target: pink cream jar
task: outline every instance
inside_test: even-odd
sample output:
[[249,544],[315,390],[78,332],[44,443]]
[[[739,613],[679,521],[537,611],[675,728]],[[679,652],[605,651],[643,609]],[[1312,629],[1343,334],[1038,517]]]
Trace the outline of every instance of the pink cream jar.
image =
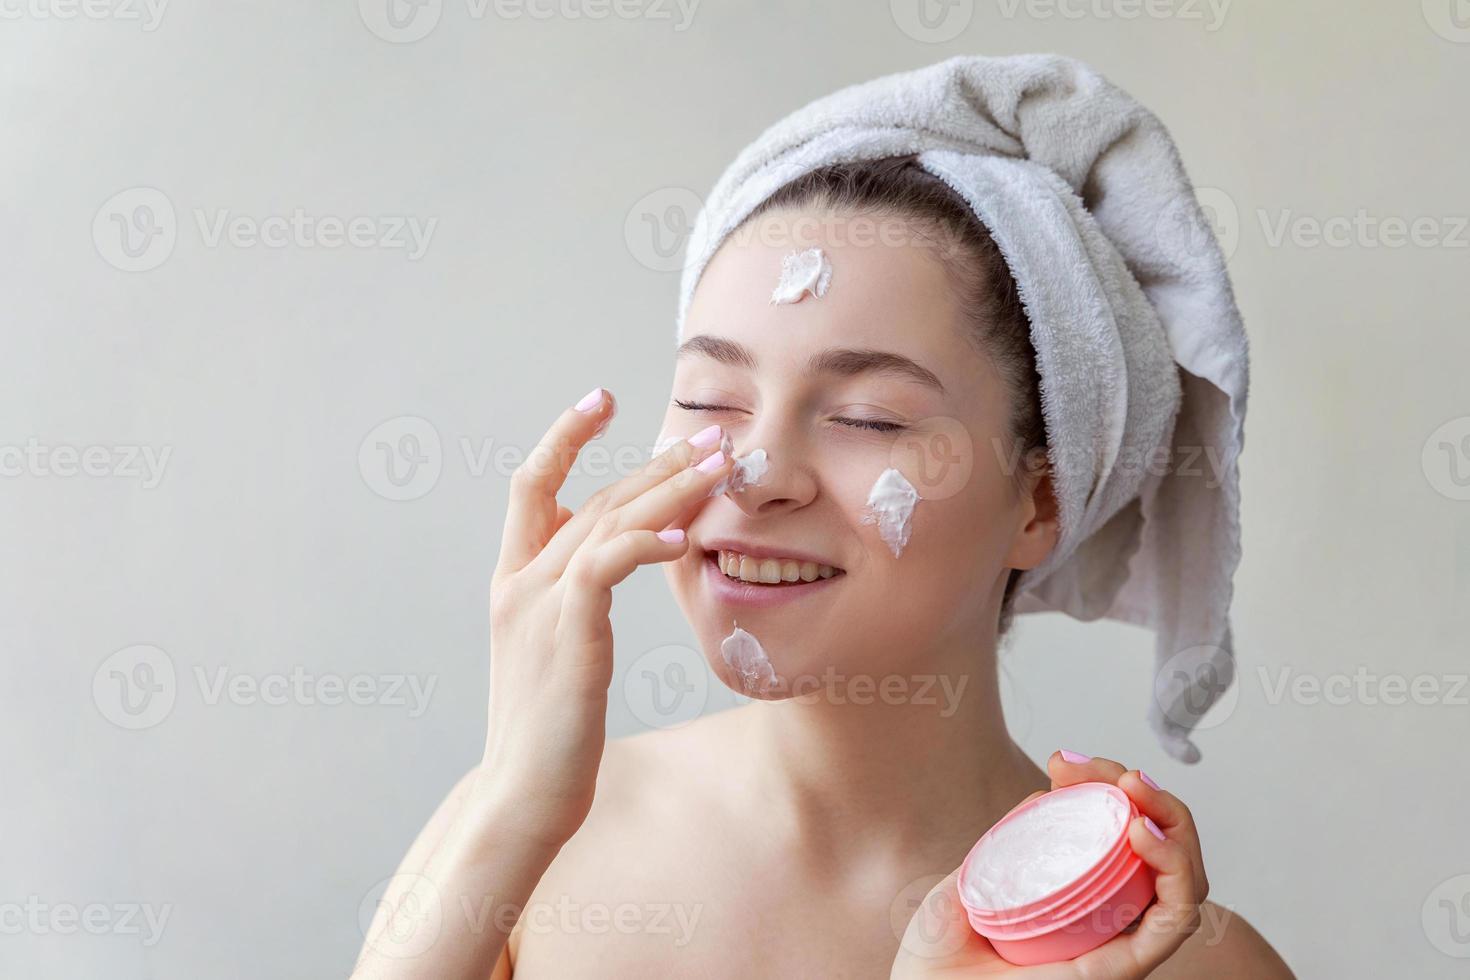
[[1128,826],[1140,814],[1135,804],[1115,785],[1088,781],[1049,792],[1013,810],[981,837],[962,864],[958,880],[959,896],[973,928],[990,942],[1002,959],[1020,966],[1072,959],[1110,940],[1140,915],[1154,897],[1154,872],[1134,853],[1128,840]]

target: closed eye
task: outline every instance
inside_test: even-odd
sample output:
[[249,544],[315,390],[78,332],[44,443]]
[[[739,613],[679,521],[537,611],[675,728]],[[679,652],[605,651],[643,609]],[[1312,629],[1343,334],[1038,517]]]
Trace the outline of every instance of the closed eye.
[[[880,420],[851,418],[847,417],[834,417],[833,421],[848,427],[873,431],[889,433],[905,430],[907,426],[897,423]],[[690,402],[674,399],[675,406],[687,411],[734,411],[731,407],[695,402]]]
[[843,425],[880,432],[896,432],[904,430],[906,426],[896,423],[877,420],[845,418],[838,417],[833,420]]
[[675,405],[681,409],[689,411],[734,411],[727,406],[712,405],[694,402],[685,402],[674,398]]

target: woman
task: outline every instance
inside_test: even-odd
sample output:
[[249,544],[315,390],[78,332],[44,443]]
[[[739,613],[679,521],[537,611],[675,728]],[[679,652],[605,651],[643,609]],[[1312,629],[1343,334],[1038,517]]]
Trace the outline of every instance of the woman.
[[[614,396],[600,387],[564,412],[515,476],[491,593],[491,694],[485,760],[451,791],[408,852],[380,905],[359,963],[360,975],[389,977],[778,976],[1290,977],[1288,969],[1242,918],[1212,903],[1190,810],[1139,770],[1061,750],[1039,768],[1008,738],[996,685],[995,652],[1027,577],[1098,537],[1093,527],[1126,510],[1077,518],[1073,466],[1056,450],[1066,427],[1058,351],[1040,336],[1045,306],[1001,213],[990,227],[939,157],[869,153],[836,163],[816,156],[720,219],[718,186],[690,252],[709,246],[688,274],[672,396],[656,458],[570,512],[555,497],[579,449],[609,424]],[[1140,808],[1128,841],[1157,875],[1157,901],[1125,933],[1072,961],[1027,969],[1006,964],[968,925],[957,902],[954,870],[978,837],[1019,802],[1048,789],[1087,780],[1116,783]],[[637,566],[659,562],[717,677],[753,701],[680,728],[604,743],[605,712],[612,674],[611,589]],[[957,66],[971,86],[1006,59],[974,59]],[[942,471],[907,450],[944,445]],[[1177,750],[1187,723],[1171,716],[1161,728]],[[1146,359],[1122,342],[1135,381]],[[1105,497],[1104,477],[1092,474],[1087,499]],[[1135,482],[1120,499],[1162,492]],[[1127,433],[1149,429],[1128,410]]]

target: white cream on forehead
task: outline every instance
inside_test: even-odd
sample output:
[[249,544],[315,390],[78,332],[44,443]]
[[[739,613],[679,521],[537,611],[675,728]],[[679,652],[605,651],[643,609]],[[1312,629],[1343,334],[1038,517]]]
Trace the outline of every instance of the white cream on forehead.
[[895,557],[899,556],[909,540],[913,510],[920,498],[916,490],[898,470],[890,467],[884,470],[875,482],[867,499],[867,511],[862,523],[877,524],[880,536],[889,546]]
[[1127,805],[1104,785],[1040,797],[1023,811],[992,829],[970,859],[960,886],[969,906],[993,910],[1013,909],[1041,899],[1084,874],[1108,853],[1124,830],[1129,817]]
[[793,251],[783,258],[780,277],[771,297],[771,304],[786,304],[799,302],[808,292],[818,298],[822,297],[830,284],[832,269],[829,259],[821,248],[809,248],[800,252]]
[[742,690],[748,694],[766,693],[777,679],[773,666],[759,642],[754,635],[741,628],[737,624],[730,635],[721,641],[721,655],[739,680]]

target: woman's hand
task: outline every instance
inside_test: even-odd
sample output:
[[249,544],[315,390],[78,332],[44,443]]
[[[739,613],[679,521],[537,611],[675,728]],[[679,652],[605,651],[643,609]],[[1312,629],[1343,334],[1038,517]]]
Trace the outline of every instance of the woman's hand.
[[555,499],[580,448],[598,433],[616,409],[610,393],[600,389],[565,411],[513,476],[500,556],[491,584],[490,609],[492,651],[488,734],[477,792],[500,802],[500,812],[514,814],[518,832],[557,848],[579,828],[590,808],[605,741],[607,694],[613,672],[613,638],[609,616],[613,587],[640,565],[677,560],[689,547],[682,527],[708,498],[711,488],[730,470],[730,462],[718,449],[722,432],[717,425],[674,445],[640,470],[596,492],[575,515]]
[[959,900],[956,869],[930,891],[909,923],[891,974],[895,978],[1012,976],[1029,980],[1142,980],[1167,959],[1200,927],[1200,907],[1209,890],[1197,833],[1191,813],[1179,799],[1150,783],[1139,770],[1129,770],[1110,760],[1057,751],[1047,762],[1053,789],[1091,780],[1115,784],[1133,800],[1142,815],[1129,825],[1129,843],[1140,858],[1156,872],[1156,900],[1138,922],[1122,934],[1073,960],[1029,967],[1014,966],[1001,959],[987,940],[973,931]]

